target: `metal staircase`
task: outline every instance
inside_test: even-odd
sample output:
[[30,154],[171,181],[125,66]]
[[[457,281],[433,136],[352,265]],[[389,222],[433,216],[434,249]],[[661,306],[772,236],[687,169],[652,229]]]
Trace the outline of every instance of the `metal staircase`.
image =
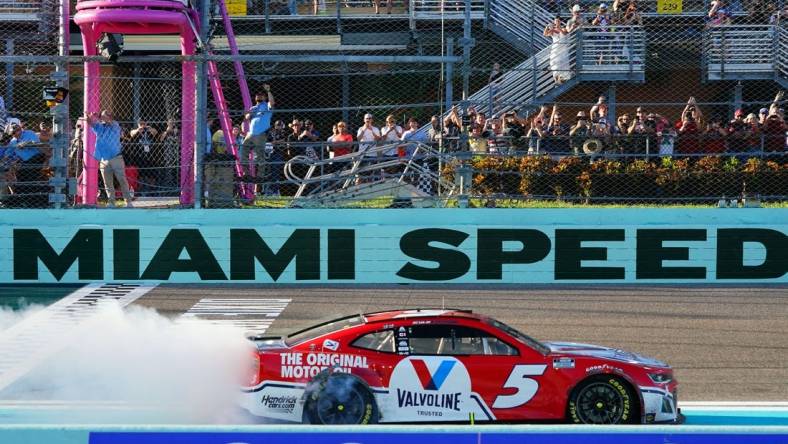
[[408,157],[382,157],[387,152],[403,144],[399,143],[373,146],[363,150],[355,150],[348,154],[328,159],[317,159],[306,156],[297,156],[287,162],[284,167],[285,177],[288,181],[299,185],[292,205],[298,207],[333,207],[354,202],[384,198],[405,199],[420,207],[440,205],[447,198],[455,194],[455,183],[440,175],[440,164],[449,160],[448,155],[440,153],[427,145],[415,142],[405,143],[411,147],[412,154]]
[[543,35],[543,29],[553,21],[553,15],[542,7],[534,0],[490,0],[489,5],[489,15],[487,24],[489,29],[513,46],[526,54],[531,54],[551,44],[550,38]]
[[734,25],[707,29],[704,33],[703,48],[703,62],[705,77],[711,81],[738,80],[773,80],[785,88],[788,87],[788,30],[785,25]]

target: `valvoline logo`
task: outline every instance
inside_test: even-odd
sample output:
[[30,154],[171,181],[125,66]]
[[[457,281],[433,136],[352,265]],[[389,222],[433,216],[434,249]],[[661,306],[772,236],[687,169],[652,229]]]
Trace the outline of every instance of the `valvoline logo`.
[[434,373],[431,373],[424,360],[420,359],[411,359],[410,361],[415,371],[422,386],[426,390],[439,390],[449,375],[457,361],[451,360],[447,360],[441,361]]

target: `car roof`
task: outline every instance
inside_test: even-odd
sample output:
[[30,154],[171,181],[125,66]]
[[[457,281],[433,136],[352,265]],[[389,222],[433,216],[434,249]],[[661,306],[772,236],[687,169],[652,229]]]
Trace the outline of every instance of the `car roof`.
[[420,308],[416,309],[395,310],[376,312],[362,314],[366,324],[382,322],[388,322],[409,319],[432,317],[448,318],[452,317],[457,318],[475,319],[477,320],[482,319],[482,316],[475,314],[470,310],[438,308]]

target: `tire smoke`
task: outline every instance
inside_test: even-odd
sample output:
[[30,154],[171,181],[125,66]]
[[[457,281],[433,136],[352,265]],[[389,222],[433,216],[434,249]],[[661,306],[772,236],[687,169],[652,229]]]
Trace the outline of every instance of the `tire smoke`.
[[[79,402],[83,404],[103,403],[123,408],[91,411],[90,423],[123,422],[206,424],[245,422],[236,406],[240,386],[248,375],[253,347],[240,330],[201,322],[177,323],[152,310],[133,306],[123,309],[115,303],[101,305],[96,315],[65,333],[64,347],[57,347],[46,361],[0,395],[0,399]],[[0,329],[4,325],[3,320],[19,320],[0,311]],[[61,418],[62,422],[71,422],[66,418]]]

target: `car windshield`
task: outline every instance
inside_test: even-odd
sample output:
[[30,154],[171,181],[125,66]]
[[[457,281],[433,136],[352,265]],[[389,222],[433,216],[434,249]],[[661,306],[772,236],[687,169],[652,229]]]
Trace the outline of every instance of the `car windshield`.
[[488,318],[484,320],[490,325],[501,330],[542,354],[546,355],[550,352],[550,348],[535,339],[501,322],[491,318]]
[[306,329],[295,332],[289,335],[285,340],[286,346],[292,346],[317,338],[321,336],[348,328],[363,324],[364,320],[359,314],[347,317],[333,320],[310,327]]

